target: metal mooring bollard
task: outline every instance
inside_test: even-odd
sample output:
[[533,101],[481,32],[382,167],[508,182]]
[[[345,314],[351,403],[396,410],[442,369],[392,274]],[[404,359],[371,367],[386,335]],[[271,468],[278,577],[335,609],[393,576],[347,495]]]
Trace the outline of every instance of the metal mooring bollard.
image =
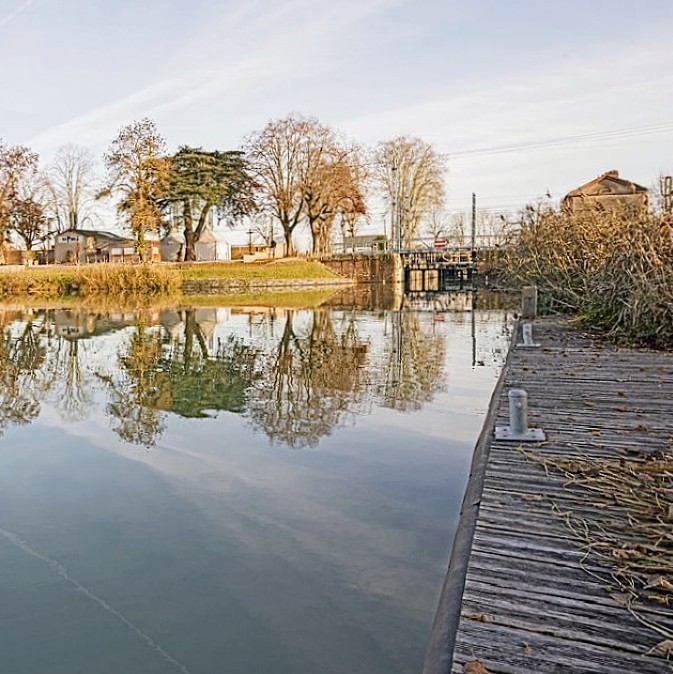
[[522,289],[522,318],[527,319],[532,319],[536,317],[537,313],[537,286],[527,286]]
[[528,396],[525,390],[521,389],[510,389],[508,392],[509,406],[509,414],[510,426],[496,426],[495,431],[495,439],[524,442],[538,442],[546,440],[546,435],[541,428],[528,428]]
[[522,323],[522,330],[523,342],[517,343],[517,347],[534,348],[539,348],[541,345],[538,343],[534,343],[533,338],[533,327],[531,323]]

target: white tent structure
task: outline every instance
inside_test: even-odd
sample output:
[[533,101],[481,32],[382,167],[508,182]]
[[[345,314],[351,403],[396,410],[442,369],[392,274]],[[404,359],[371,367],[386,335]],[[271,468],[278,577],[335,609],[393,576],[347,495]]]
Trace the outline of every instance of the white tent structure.
[[[231,257],[231,246],[222,236],[213,231],[211,227],[205,227],[199,240],[195,244],[195,256],[197,261],[229,261]],[[161,260],[168,262],[180,261],[184,258],[185,242],[185,236],[177,230],[173,230],[161,240]]]
[[229,242],[225,240],[222,236],[215,232],[209,227],[205,227],[200,238],[195,244],[195,255],[197,261],[229,261],[231,258],[231,248]]
[[170,233],[161,240],[160,245],[161,261],[173,262],[179,261],[183,258],[185,243],[185,238],[183,234],[173,229]]

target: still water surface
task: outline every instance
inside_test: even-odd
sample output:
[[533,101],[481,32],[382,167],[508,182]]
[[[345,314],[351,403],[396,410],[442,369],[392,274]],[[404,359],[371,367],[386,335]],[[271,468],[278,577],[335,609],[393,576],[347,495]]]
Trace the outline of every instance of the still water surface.
[[404,310],[361,310],[345,306],[312,310],[210,307],[114,312],[86,309],[0,308],[0,671],[14,674],[207,674],[238,673],[309,674],[415,674],[420,671],[474,446],[507,346],[510,321],[505,310],[475,308],[468,292],[405,305]]

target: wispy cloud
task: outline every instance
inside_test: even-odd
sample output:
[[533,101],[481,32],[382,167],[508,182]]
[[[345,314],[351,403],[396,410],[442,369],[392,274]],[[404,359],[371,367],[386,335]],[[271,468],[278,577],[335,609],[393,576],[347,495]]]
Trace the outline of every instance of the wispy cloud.
[[[340,37],[352,26],[407,0],[376,0],[365,4],[355,0],[345,0],[321,7],[317,12],[309,0],[296,0],[285,5],[282,11],[267,12],[259,12],[255,17],[240,13],[229,15],[217,22],[221,29],[223,21],[230,32],[233,25],[244,38],[214,50],[205,57],[195,59],[193,53],[184,54],[183,63],[189,64],[142,88],[76,116],[62,123],[46,129],[30,139],[29,143],[42,151],[49,150],[76,137],[81,142],[96,145],[105,141],[117,127],[135,117],[165,115],[227,96],[235,96],[239,99],[249,93],[258,92],[281,81],[291,82],[312,72],[316,66],[313,54],[325,48],[326,43],[338,44]],[[198,53],[204,49],[197,43],[190,51]]]
[[21,14],[26,10],[33,4],[34,4],[35,0],[26,0],[12,11],[4,17],[0,17],[0,28],[4,27],[8,24],[15,18]]

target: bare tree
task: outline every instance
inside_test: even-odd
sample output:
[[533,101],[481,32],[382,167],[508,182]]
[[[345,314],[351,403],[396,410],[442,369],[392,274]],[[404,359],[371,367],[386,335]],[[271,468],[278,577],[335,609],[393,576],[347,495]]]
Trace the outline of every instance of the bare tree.
[[435,240],[442,239],[446,239],[450,237],[451,227],[449,217],[446,211],[440,208],[433,207],[424,220],[426,233]]
[[323,125],[316,119],[307,119],[305,123],[305,135],[301,150],[301,160],[299,166],[301,190],[305,208],[305,213],[312,239],[312,250],[314,254],[326,254],[330,250],[332,229],[337,218],[344,212],[352,216],[366,214],[365,201],[360,181],[364,174],[359,170],[358,159],[358,148],[341,141],[333,130]]
[[16,200],[19,196],[21,185],[27,177],[37,173],[38,155],[25,146],[6,146],[0,138],[0,247],[4,244],[9,235],[10,227],[10,216]]
[[355,153],[349,158],[349,179],[351,183],[347,196],[342,200],[339,209],[339,216],[342,238],[349,237],[355,237],[361,220],[368,220],[369,216],[367,205],[367,196],[371,186],[372,175],[361,150],[357,149]]
[[485,211],[478,214],[477,225],[477,230],[480,244],[487,246],[499,246],[506,242],[511,229],[511,225],[505,214]]
[[465,234],[465,217],[464,213],[458,213],[452,215],[450,219],[449,232],[449,238],[457,245],[464,246],[466,241]]
[[260,213],[252,216],[249,223],[251,232],[257,239],[262,240],[267,247],[272,247],[274,244],[275,238],[277,234],[277,223],[274,217],[268,214]]
[[88,148],[71,144],[58,148],[54,161],[47,170],[48,184],[52,199],[51,204],[57,231],[62,231],[66,229],[78,229],[93,204],[95,195],[94,184],[95,180],[93,155]]
[[20,198],[15,199],[9,218],[10,229],[18,235],[23,241],[26,247],[26,250],[31,251],[35,245],[44,239],[47,233],[47,220],[44,207],[40,201],[34,197],[28,197],[24,199]]
[[170,162],[165,156],[165,142],[153,121],[146,118],[123,127],[112,143],[108,152],[104,157],[108,172],[107,186],[98,194],[98,198],[115,195],[119,198],[117,209],[119,213],[125,216],[136,241],[136,248],[142,258],[145,254],[147,233],[159,231],[162,221],[161,200],[166,196],[169,184]]
[[294,255],[293,233],[302,220],[304,213],[304,203],[300,181],[301,175],[300,170],[307,120],[298,116],[291,116],[285,119],[270,121],[262,130],[254,133],[246,139],[245,150],[251,172],[258,187],[261,209],[277,218],[283,230],[288,255]]
[[[445,195],[444,177],[445,171],[445,162],[429,143],[414,137],[400,137],[380,144],[376,153],[378,180],[393,215],[393,222],[398,221],[400,242],[404,246],[410,245],[412,239],[417,236],[421,222],[425,214],[443,206]],[[394,239],[396,229],[393,227]]]

